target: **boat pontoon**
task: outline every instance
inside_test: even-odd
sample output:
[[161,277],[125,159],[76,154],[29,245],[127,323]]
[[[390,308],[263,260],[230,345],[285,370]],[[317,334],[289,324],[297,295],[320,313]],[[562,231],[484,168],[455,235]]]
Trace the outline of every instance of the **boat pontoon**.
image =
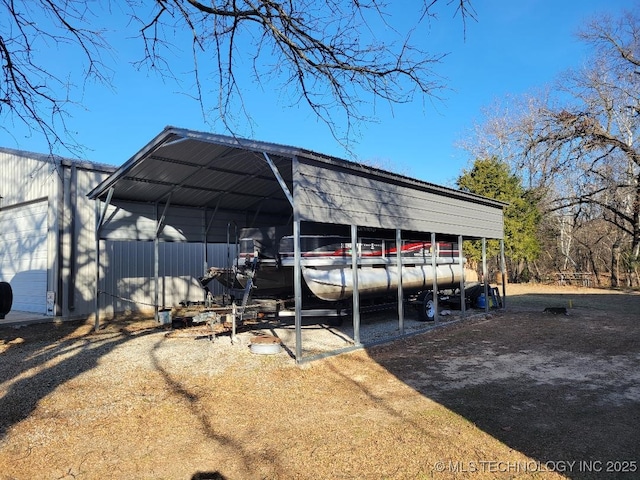
[[[276,228],[266,233],[264,229],[245,229],[241,233],[236,264],[231,268],[212,268],[206,278],[214,278],[229,288],[240,287],[251,291],[252,297],[293,298],[294,236],[287,234],[278,237]],[[341,302],[353,296],[352,252],[351,238],[339,235],[302,235],[300,239],[301,259],[300,264],[306,297],[327,302]],[[466,269],[460,259],[457,242],[443,241],[432,245],[430,241],[418,240],[402,240],[400,247],[402,290],[407,294],[421,294],[421,302],[429,302],[435,274],[438,291],[458,288],[464,271],[466,281],[477,281],[477,276],[474,271]],[[360,298],[383,298],[397,295],[399,278],[398,271],[398,248],[394,239],[360,237],[356,245],[358,272],[357,281]],[[427,319],[434,317],[432,312],[426,314]]]

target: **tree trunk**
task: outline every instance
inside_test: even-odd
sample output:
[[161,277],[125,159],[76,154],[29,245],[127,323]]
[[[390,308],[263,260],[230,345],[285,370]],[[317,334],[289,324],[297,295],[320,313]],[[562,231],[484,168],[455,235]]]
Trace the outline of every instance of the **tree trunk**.
[[[640,175],[635,177],[635,201],[633,205],[633,233],[631,249],[629,261],[629,279],[630,287],[634,287],[633,273],[636,272],[636,278],[637,276],[637,267],[640,254]],[[640,165],[636,160],[636,166]]]
[[611,287],[615,288],[619,287],[619,266],[620,246],[617,241],[612,247],[612,251],[611,256],[612,254],[611,265]]
[[540,270],[540,268],[537,262],[535,260],[531,262],[531,264],[533,268],[535,273],[535,277],[534,277],[536,282],[542,282],[543,278],[542,279],[542,274]]
[[600,274],[594,256],[594,252],[591,248],[589,251],[589,262],[591,266],[591,269],[593,273],[595,283],[596,287],[601,285]]

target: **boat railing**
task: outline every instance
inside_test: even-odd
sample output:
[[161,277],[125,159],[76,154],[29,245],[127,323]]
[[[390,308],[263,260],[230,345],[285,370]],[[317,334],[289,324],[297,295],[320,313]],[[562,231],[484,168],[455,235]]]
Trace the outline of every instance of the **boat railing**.
[[[351,257],[347,256],[326,256],[322,257],[318,256],[310,258],[301,258],[300,265],[307,267],[342,266],[349,267],[352,263]],[[393,256],[388,257],[357,257],[357,263],[359,266],[384,267],[397,265],[397,258]],[[431,255],[427,256],[413,257],[401,257],[402,265],[432,265]],[[448,257],[436,257],[436,265],[455,264],[459,263],[458,258]],[[285,266],[294,266],[295,262],[293,256],[283,256],[280,260],[280,265]]]

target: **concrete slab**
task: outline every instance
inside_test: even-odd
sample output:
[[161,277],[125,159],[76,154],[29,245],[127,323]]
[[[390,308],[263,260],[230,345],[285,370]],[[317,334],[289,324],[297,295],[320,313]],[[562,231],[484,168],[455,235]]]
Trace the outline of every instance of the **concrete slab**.
[[0,326],[21,325],[36,323],[45,323],[52,322],[56,321],[56,317],[49,316],[37,313],[29,312],[15,311],[11,311],[7,314],[6,314],[4,319],[0,319]]

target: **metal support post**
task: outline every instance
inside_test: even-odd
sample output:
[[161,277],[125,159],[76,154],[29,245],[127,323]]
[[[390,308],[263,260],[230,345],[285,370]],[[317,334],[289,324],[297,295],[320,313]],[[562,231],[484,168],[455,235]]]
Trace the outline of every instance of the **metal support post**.
[[437,275],[437,257],[439,254],[437,245],[436,240],[436,236],[435,232],[431,232],[431,246],[432,254],[431,259],[433,275],[432,288],[432,294],[434,309],[434,322],[437,324],[439,320],[438,307],[438,298]]
[[487,271],[486,248],[486,239],[484,236],[482,239],[482,273],[484,290],[485,306],[485,313],[489,313],[489,291],[487,279]]
[[507,280],[506,269],[505,252],[504,239],[501,239],[500,244],[501,265],[502,287],[502,308],[506,308],[506,286]]
[[402,274],[402,243],[401,230],[396,228],[396,253],[398,284],[397,292],[398,306],[397,305],[398,311],[399,329],[400,335],[404,335],[404,302],[403,297]]
[[354,343],[357,347],[361,344],[360,339],[360,308],[359,301],[358,278],[358,253],[357,225],[351,225],[351,246],[352,272],[353,294],[352,298],[353,302],[352,311],[353,309],[353,315]]
[[458,260],[461,268],[460,289],[461,315],[464,317],[466,314],[466,309],[465,286],[465,267],[464,260],[463,243],[463,239],[462,235],[458,235],[458,249],[459,255]]
[[295,310],[295,318],[296,362],[300,363],[302,359],[302,335],[301,331],[302,327],[302,286],[301,263],[300,230],[300,224],[299,220],[294,220],[293,224],[294,244],[294,288]]

